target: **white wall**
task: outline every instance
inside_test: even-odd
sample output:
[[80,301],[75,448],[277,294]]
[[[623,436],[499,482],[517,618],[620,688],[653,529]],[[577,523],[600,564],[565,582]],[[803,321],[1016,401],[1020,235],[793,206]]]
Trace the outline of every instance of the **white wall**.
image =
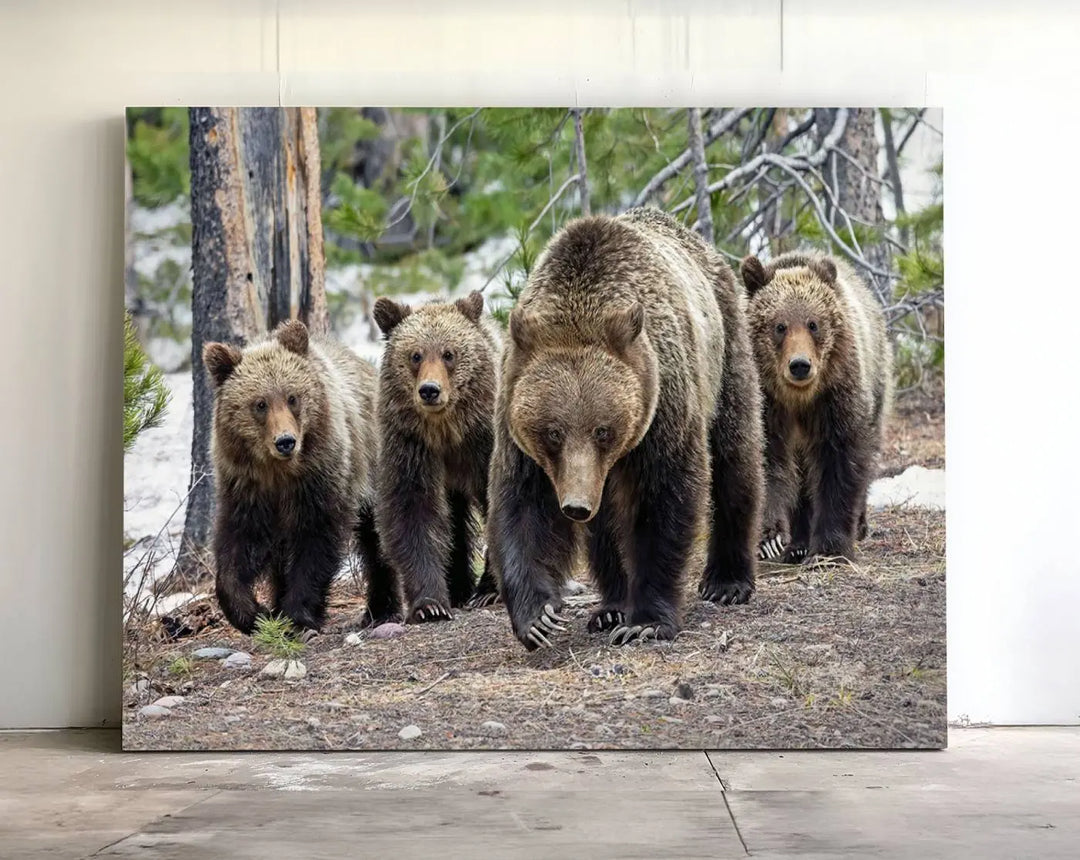
[[1074,631],[1080,597],[1073,507],[1067,491],[1080,484],[1073,375],[1078,365],[1078,290],[1072,268],[1062,275],[1050,267],[1075,246],[1080,181],[1072,151],[1080,137],[1075,94],[1080,80],[1080,16],[1065,3],[1029,1],[1021,14],[994,3],[945,4],[915,0],[872,14],[864,0],[784,0],[782,57],[779,1],[699,2],[548,0],[543,4],[494,0],[357,3],[242,0],[165,4],[126,2],[0,3],[0,74],[5,93],[0,122],[0,282],[8,322],[0,342],[0,423],[4,452],[0,526],[0,726],[114,725],[119,719],[121,491],[119,307],[122,301],[122,110],[126,104],[688,104],[788,104],[945,105],[948,286],[949,650],[950,716],[997,722],[1075,722],[1080,720],[1080,680]]

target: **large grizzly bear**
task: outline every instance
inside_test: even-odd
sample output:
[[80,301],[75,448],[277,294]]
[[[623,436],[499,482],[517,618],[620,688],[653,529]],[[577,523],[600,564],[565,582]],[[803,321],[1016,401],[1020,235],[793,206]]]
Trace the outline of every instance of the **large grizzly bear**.
[[767,494],[760,555],[790,563],[827,557],[854,558],[854,541],[866,535],[866,496],[874,459],[879,447],[892,384],[891,351],[881,307],[869,289],[845,263],[821,254],[788,253],[765,266],[754,256],[742,262],[742,277],[750,295],[749,311],[754,349],[765,400]]
[[450,609],[495,593],[495,584],[487,569],[477,585],[471,565],[477,536],[477,514],[487,515],[487,479],[493,441],[492,423],[500,342],[495,332],[482,317],[483,297],[479,291],[452,303],[435,303],[413,309],[382,296],[375,304],[374,316],[387,341],[381,366],[378,402],[381,454],[378,468],[376,518],[386,555],[402,579],[409,622],[449,620]]
[[228,620],[240,631],[250,634],[258,616],[267,612],[256,600],[252,587],[261,574],[268,574],[274,593],[274,611],[289,618],[297,628],[318,630],[323,621],[329,585],[339,570],[355,532],[368,583],[368,615],[373,621],[393,616],[398,608],[395,577],[381,556],[374,521],[372,485],[377,449],[374,421],[376,371],[374,367],[332,340],[312,340],[302,321],[285,321],[267,338],[242,350],[223,343],[207,343],[202,357],[214,389],[212,444],[217,504],[213,542],[218,600]]
[[611,642],[674,638],[680,627],[680,599],[697,535],[709,523],[708,556],[698,590],[704,598],[722,603],[745,603],[753,593],[763,477],[760,397],[740,288],[731,270],[702,239],[656,209],[633,209],[618,217],[587,217],[572,222],[553,238],[536,265],[510,318],[510,338],[503,362],[497,404],[490,488],[489,553],[517,637],[529,650],[551,644],[551,634],[560,630],[560,585],[568,575],[578,538],[585,538],[592,574],[603,601],[588,623],[589,632],[611,630]]

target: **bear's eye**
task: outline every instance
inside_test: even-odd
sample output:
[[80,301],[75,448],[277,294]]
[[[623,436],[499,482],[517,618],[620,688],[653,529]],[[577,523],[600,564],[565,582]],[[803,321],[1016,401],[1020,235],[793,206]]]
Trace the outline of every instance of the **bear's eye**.
[[454,359],[454,353],[449,350],[443,352],[442,359],[447,363],[452,363]]
[[422,360],[422,354],[419,352],[414,352],[411,357],[412,363],[418,365]]
[[604,426],[595,428],[593,436],[598,444],[605,445],[611,441],[612,434],[610,428]]
[[775,330],[778,335],[782,335],[786,333],[787,329],[787,325],[783,323],[779,323],[775,325]]
[[264,399],[260,399],[255,403],[255,407],[258,412],[265,412],[267,408],[267,403]]
[[289,395],[287,399],[288,405],[291,407],[295,407],[298,402],[298,398],[294,395]]
[[557,428],[553,427],[546,430],[546,437],[549,442],[556,445],[560,444],[562,440],[562,432]]
[[812,320],[807,323],[808,330],[812,333],[816,333],[818,329],[818,324]]

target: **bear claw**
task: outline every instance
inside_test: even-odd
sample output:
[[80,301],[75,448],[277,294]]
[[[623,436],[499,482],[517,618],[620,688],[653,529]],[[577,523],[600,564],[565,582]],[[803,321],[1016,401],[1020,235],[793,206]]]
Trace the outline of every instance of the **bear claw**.
[[699,594],[702,599],[723,605],[734,605],[748,602],[755,588],[752,583],[737,581],[718,585],[703,580],[699,587]]
[[622,624],[614,629],[609,639],[609,644],[618,646],[627,644],[634,641],[644,641],[670,639],[674,638],[675,631],[668,626],[661,623],[653,623],[642,625],[631,625]]
[[780,535],[775,536],[759,543],[759,560],[774,560],[780,557],[786,547]]
[[496,592],[487,592],[473,595],[465,604],[465,608],[470,609],[476,609],[485,608],[494,605],[500,601],[500,595]]
[[593,613],[589,620],[587,627],[588,632],[593,633],[603,632],[612,630],[619,626],[624,624],[625,619],[624,614],[621,610],[615,609],[600,609]]
[[552,642],[546,637],[557,632],[566,632],[567,628],[562,626],[569,620],[557,614],[551,604],[547,603],[539,618],[529,627],[524,637],[536,647],[553,647]]
[[449,609],[434,600],[425,600],[413,609],[409,620],[414,623],[420,623],[442,621],[451,621],[453,617]]

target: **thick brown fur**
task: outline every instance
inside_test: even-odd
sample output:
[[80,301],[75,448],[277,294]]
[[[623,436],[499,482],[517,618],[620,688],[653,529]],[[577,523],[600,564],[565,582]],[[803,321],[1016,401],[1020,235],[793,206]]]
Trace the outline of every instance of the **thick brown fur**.
[[492,422],[500,341],[489,319],[483,318],[483,296],[477,291],[455,302],[410,308],[385,297],[378,299],[373,313],[387,340],[380,373],[378,406],[381,453],[378,470],[376,516],[386,555],[401,577],[410,622],[450,619],[450,609],[480,596],[494,596],[495,584],[487,570],[476,584],[471,561],[478,536],[477,516],[487,515],[487,479],[493,441]]
[[765,265],[752,256],[743,261],[742,274],[748,293],[751,331],[765,402],[767,496],[761,547],[785,545],[783,560],[788,562],[833,557],[854,558],[856,540],[866,535],[866,495],[891,396],[892,355],[880,303],[847,264],[832,257],[811,253],[789,253]]
[[613,630],[612,641],[675,637],[680,625],[680,599],[696,538],[708,523],[708,558],[699,584],[702,597],[722,603],[745,602],[753,593],[763,480],[760,394],[744,314],[745,299],[729,266],[697,236],[657,210],[636,208],[618,217],[591,217],[574,221],[552,239],[533,271],[510,320],[510,336],[501,369],[490,485],[489,554],[518,639],[529,649],[548,644],[559,628],[560,586],[568,576],[578,540],[586,540],[592,575],[604,602],[589,622],[590,631]]
[[368,611],[375,620],[394,616],[399,604],[392,573],[380,556],[373,509],[373,481],[378,446],[374,422],[376,369],[336,342],[311,339],[304,324],[294,320],[282,324],[265,339],[242,350],[223,343],[208,343],[202,356],[214,390],[212,446],[217,503],[214,543],[217,597],[228,620],[239,630],[250,634],[258,617],[268,611],[256,602],[253,585],[260,576],[268,575],[274,591],[274,611],[288,617],[297,628],[318,629],[323,622],[329,585],[340,568],[355,533],[368,581]]

